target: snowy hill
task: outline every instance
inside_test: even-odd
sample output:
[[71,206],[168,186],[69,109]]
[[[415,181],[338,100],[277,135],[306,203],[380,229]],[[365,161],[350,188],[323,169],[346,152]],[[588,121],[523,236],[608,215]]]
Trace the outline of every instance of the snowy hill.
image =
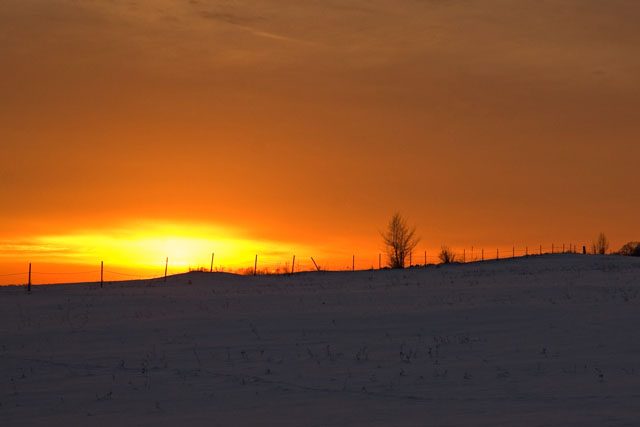
[[297,274],[290,276],[238,276],[226,274],[191,273],[160,280],[110,283],[102,289],[96,284],[36,286],[28,296],[22,287],[0,287],[0,426],[106,425],[246,425],[313,426],[340,425],[412,426],[435,425],[567,425],[584,426],[640,425],[640,259],[610,256],[549,255],[457,265],[396,270]]

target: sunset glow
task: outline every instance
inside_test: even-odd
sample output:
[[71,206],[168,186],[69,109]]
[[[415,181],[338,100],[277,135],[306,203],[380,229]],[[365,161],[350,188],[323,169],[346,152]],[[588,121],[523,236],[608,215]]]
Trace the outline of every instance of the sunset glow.
[[[0,246],[0,265],[11,263],[23,271],[28,262],[48,265],[62,275],[82,273],[83,268],[99,266],[102,261],[106,264],[108,272],[116,270],[135,277],[159,276],[163,274],[166,258],[170,260],[170,273],[183,272],[193,269],[210,269],[213,255],[213,270],[218,271],[232,271],[254,266],[255,254],[260,253],[260,268],[274,270],[287,264],[294,253],[310,253],[309,249],[294,243],[262,241],[243,238],[238,231],[200,224],[186,224],[147,222],[114,229],[103,230],[99,233],[78,232],[71,234],[36,236],[32,240],[18,244],[7,243]],[[96,277],[94,270],[75,279],[94,281]],[[10,276],[3,279],[5,283],[14,283],[15,279]],[[298,264],[307,263],[299,259]],[[60,281],[54,277],[48,280]]]
[[0,385],[0,425],[231,426],[494,425],[640,425],[640,343],[636,331],[640,316],[640,0],[0,0]]
[[24,272],[28,262],[94,266],[100,261],[142,272],[161,271],[167,256],[173,269],[210,265],[210,252],[216,252],[216,265],[227,268],[250,268],[256,253],[273,266],[286,263],[295,253],[309,269],[311,255],[336,268],[350,268],[354,254],[358,268],[376,267],[381,246],[379,231],[394,212],[400,211],[419,229],[420,251],[434,254],[441,247],[503,249],[559,245],[588,245],[601,230],[610,238],[612,250],[640,237],[637,218],[640,207],[636,168],[640,152],[640,76],[639,36],[640,2],[575,0],[559,2],[465,1],[395,3],[357,0],[342,2],[199,1],[81,2],[62,0],[7,0],[0,11],[0,151],[0,275]]

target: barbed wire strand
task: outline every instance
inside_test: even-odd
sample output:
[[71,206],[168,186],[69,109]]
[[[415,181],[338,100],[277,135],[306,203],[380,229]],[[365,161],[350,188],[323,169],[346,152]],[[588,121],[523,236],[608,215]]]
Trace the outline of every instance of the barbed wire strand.
[[74,272],[40,272],[32,271],[32,275],[36,274],[53,275],[71,275],[82,274],[99,273],[99,270],[90,270],[92,271]]

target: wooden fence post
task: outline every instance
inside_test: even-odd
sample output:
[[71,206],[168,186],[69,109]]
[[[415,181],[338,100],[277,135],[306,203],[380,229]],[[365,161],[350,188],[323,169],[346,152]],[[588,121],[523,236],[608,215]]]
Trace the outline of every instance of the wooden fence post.
[[210,271],[211,272],[213,272],[213,268],[214,256],[214,252],[212,252],[211,262]]
[[463,263],[466,263],[466,248],[463,248]]
[[427,264],[427,252],[425,249],[424,254],[424,265],[426,268]]
[[103,288],[103,261],[101,261],[101,269],[100,284],[100,288]]
[[496,251],[496,260],[500,259],[499,258],[499,248],[497,248]]
[[256,253],[255,257],[254,268],[254,276],[258,275],[257,274],[257,262],[258,256]]
[[355,255],[353,255],[352,258],[352,271],[355,271]]
[[164,282],[166,282],[167,278],[168,262],[168,256],[166,259],[165,269]]
[[481,261],[484,261],[484,250],[482,247],[481,256]]
[[31,263],[29,263],[29,267],[28,278],[27,292],[30,293],[31,291]]
[[291,274],[293,274],[295,270],[295,253],[293,256],[292,265]]
[[311,257],[311,259],[313,263],[317,270],[318,271],[320,271],[320,269],[316,262],[315,261],[313,257]]

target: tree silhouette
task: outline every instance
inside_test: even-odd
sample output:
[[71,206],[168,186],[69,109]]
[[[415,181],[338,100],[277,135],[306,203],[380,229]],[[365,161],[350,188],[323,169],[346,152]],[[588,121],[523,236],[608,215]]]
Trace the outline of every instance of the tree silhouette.
[[609,248],[609,242],[606,236],[602,231],[598,236],[597,240],[592,243],[592,254],[596,254],[605,255]]
[[399,213],[395,213],[389,221],[386,231],[381,234],[384,243],[387,256],[387,265],[392,268],[404,268],[406,258],[409,254],[417,245],[420,239],[415,235],[416,227],[410,228],[406,221]]
[[640,242],[629,242],[623,246],[618,252],[618,254],[626,256],[631,256],[640,257]]

